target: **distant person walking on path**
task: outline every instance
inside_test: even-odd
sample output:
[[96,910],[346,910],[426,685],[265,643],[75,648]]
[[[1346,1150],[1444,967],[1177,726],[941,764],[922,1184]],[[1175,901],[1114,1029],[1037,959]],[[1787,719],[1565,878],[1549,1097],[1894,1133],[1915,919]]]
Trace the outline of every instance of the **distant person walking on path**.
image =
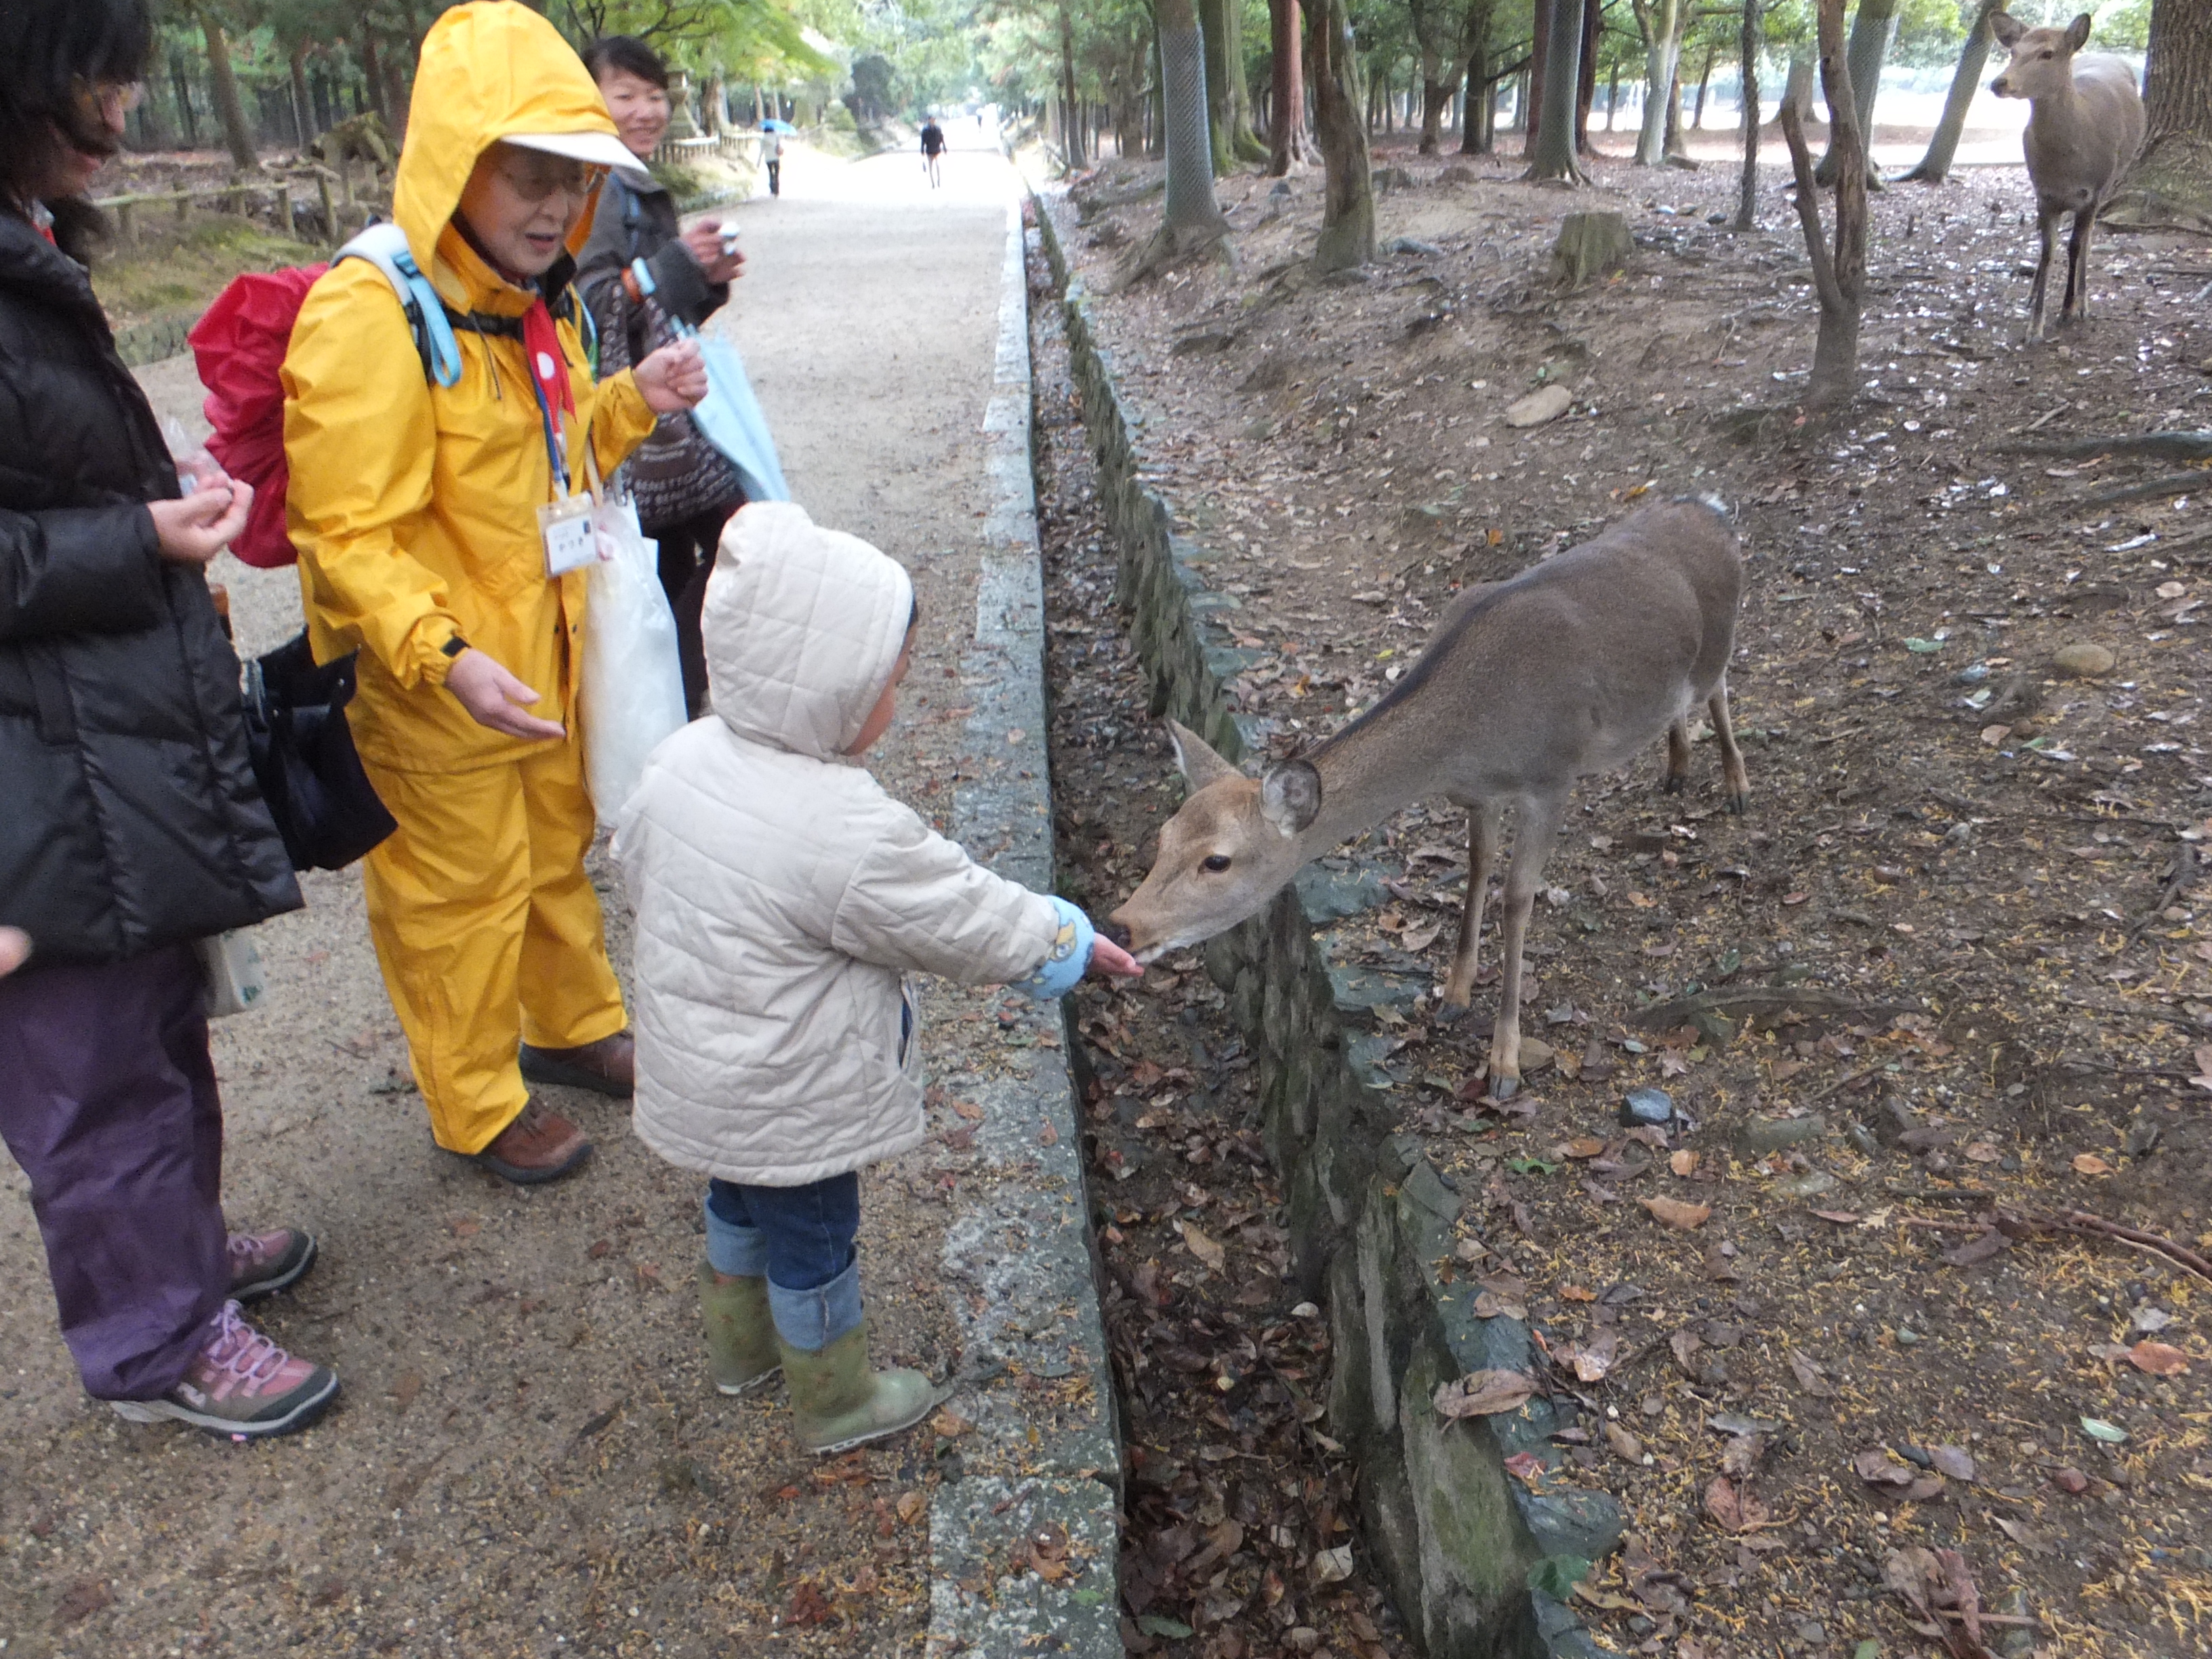
[[946,140],[943,131],[933,115],[927,118],[920,134],[920,143],[924,159],[924,166],[933,189],[941,185],[941,157],[946,147]]
[[313,1261],[316,1241],[301,1230],[228,1236],[220,1200],[224,1124],[209,1046],[206,978],[194,942],[299,907],[292,868],[248,764],[237,662],[225,637],[203,568],[245,525],[252,491],[216,476],[184,495],[149,404],[119,357],[81,259],[99,224],[85,191],[120,139],[152,43],[144,0],[10,0],[0,11],[0,1134],[28,1177],[63,1332],[87,1391],[137,1422],[173,1417],[222,1434],[258,1437],[302,1426],[337,1392],[332,1372],[289,1354],[240,1319],[239,1303],[291,1284]]
[[784,152],[782,130],[779,127],[764,127],[763,132],[763,152],[771,198],[779,198],[781,161]]
[[518,1184],[549,1181],[577,1168],[591,1150],[580,1128],[533,1099],[531,1082],[630,1094],[633,1048],[584,855],[595,831],[576,721],[591,531],[582,486],[615,471],[664,414],[691,406],[706,390],[696,345],[664,349],[594,386],[568,283],[604,170],[645,171],[617,139],[598,87],[551,24],[524,5],[480,0],[445,11],[425,38],[394,192],[394,219],[452,318],[462,361],[451,386],[428,377],[401,307],[382,271],[362,259],[339,263],[307,295],[283,368],[289,511],[311,640],[319,660],[359,648],[359,690],[347,714],[365,769],[399,828],[364,861],[369,932],[438,1144]]
[[657,748],[620,821],[614,847],[637,906],[638,1135],[669,1161],[709,1176],[702,1289],[712,1376],[723,1394],[746,1394],[783,1370],[802,1443],[830,1453],[902,1430],[928,1413],[939,1395],[919,1371],[871,1370],[857,1265],[860,1169],[917,1146],[924,1138],[917,1013],[904,976],[917,970],[1056,998],[1091,970],[1135,977],[1141,970],[1066,901],[1028,890],[982,869],[854,764],[890,726],[912,647],[915,602],[907,572],[857,538],[817,528],[795,504],[759,503],[732,520],[708,592],[704,623],[715,718],[696,720]]
[[[574,279],[598,324],[602,375],[641,361],[657,346],[674,343],[672,316],[697,329],[728,300],[730,282],[741,273],[744,256],[725,245],[720,218],[707,216],[682,229],[672,195],[657,182],[633,185],[618,173],[607,179]],[[666,413],[627,463],[625,477],[636,501],[644,532],[658,543],[659,578],[676,618],[687,708],[695,717],[704,711],[706,686],[698,623],[704,587],[724,525],[745,499],[735,467],[699,433],[687,412]],[[661,59],[641,40],[617,35],[597,40],[583,57],[607,104],[623,145],[641,162],[649,161],[664,137],[670,118],[668,73]],[[651,292],[632,268],[644,260]]]

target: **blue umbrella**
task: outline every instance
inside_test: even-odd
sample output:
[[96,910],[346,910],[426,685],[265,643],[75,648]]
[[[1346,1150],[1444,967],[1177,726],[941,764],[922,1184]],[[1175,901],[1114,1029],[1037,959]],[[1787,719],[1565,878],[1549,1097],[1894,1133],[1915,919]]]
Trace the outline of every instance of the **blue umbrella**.
[[760,122],[760,130],[766,132],[795,133],[798,130],[794,125],[780,118],[768,118]]

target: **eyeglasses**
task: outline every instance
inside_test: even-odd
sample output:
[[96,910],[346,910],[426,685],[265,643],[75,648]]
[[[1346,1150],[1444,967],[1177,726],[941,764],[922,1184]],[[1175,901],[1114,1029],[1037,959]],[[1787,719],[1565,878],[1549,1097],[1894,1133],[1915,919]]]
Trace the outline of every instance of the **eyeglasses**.
[[524,201],[536,204],[559,192],[577,198],[587,198],[599,188],[609,169],[605,167],[541,154],[519,156],[505,161],[498,170],[508,187]]
[[120,125],[127,114],[142,105],[147,90],[143,82],[95,82],[81,76],[73,79],[72,94],[80,109],[88,115],[97,115],[112,126]]

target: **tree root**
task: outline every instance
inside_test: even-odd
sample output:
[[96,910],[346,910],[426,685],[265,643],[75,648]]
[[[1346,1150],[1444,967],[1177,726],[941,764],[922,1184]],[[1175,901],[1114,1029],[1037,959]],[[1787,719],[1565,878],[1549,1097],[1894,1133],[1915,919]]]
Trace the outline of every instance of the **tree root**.
[[2198,1253],[2165,1237],[2116,1223],[2089,1212],[2075,1210],[2051,1212],[2018,1212],[1994,1206],[1984,1222],[1957,1221],[1944,1218],[1901,1217],[1900,1224],[1916,1229],[1947,1231],[1976,1231],[1984,1238],[1994,1232],[2014,1242],[2045,1234],[2107,1239],[2160,1256],[2197,1277],[2212,1282],[2212,1262]]
[[1109,291],[1119,294],[1183,262],[1220,249],[1234,262],[1230,247],[1230,228],[1224,221],[1213,225],[1178,229],[1164,223],[1119,270]]
[[2039,442],[1994,446],[1996,453],[2078,459],[2103,454],[2143,455],[2177,461],[2202,461],[2212,459],[2212,431],[2164,431],[2147,434],[2091,437],[2052,443]]
[[2147,481],[2108,489],[2076,498],[2071,504],[2085,507],[2102,506],[2201,489],[2212,484],[2212,472],[2200,468],[2167,474]]

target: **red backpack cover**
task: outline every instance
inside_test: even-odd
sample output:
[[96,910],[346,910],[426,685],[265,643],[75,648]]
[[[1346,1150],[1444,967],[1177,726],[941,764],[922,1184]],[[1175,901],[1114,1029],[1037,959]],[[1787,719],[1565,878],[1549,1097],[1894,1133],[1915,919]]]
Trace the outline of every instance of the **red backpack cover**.
[[264,569],[295,563],[298,554],[289,538],[286,515],[288,475],[283,428],[283,390],[279,373],[296,319],[308,290],[329,267],[319,264],[241,275],[227,287],[187,336],[202,382],[209,390],[203,409],[213,428],[207,448],[232,477],[250,484],[256,493],[247,522],[229,549],[241,562]]

